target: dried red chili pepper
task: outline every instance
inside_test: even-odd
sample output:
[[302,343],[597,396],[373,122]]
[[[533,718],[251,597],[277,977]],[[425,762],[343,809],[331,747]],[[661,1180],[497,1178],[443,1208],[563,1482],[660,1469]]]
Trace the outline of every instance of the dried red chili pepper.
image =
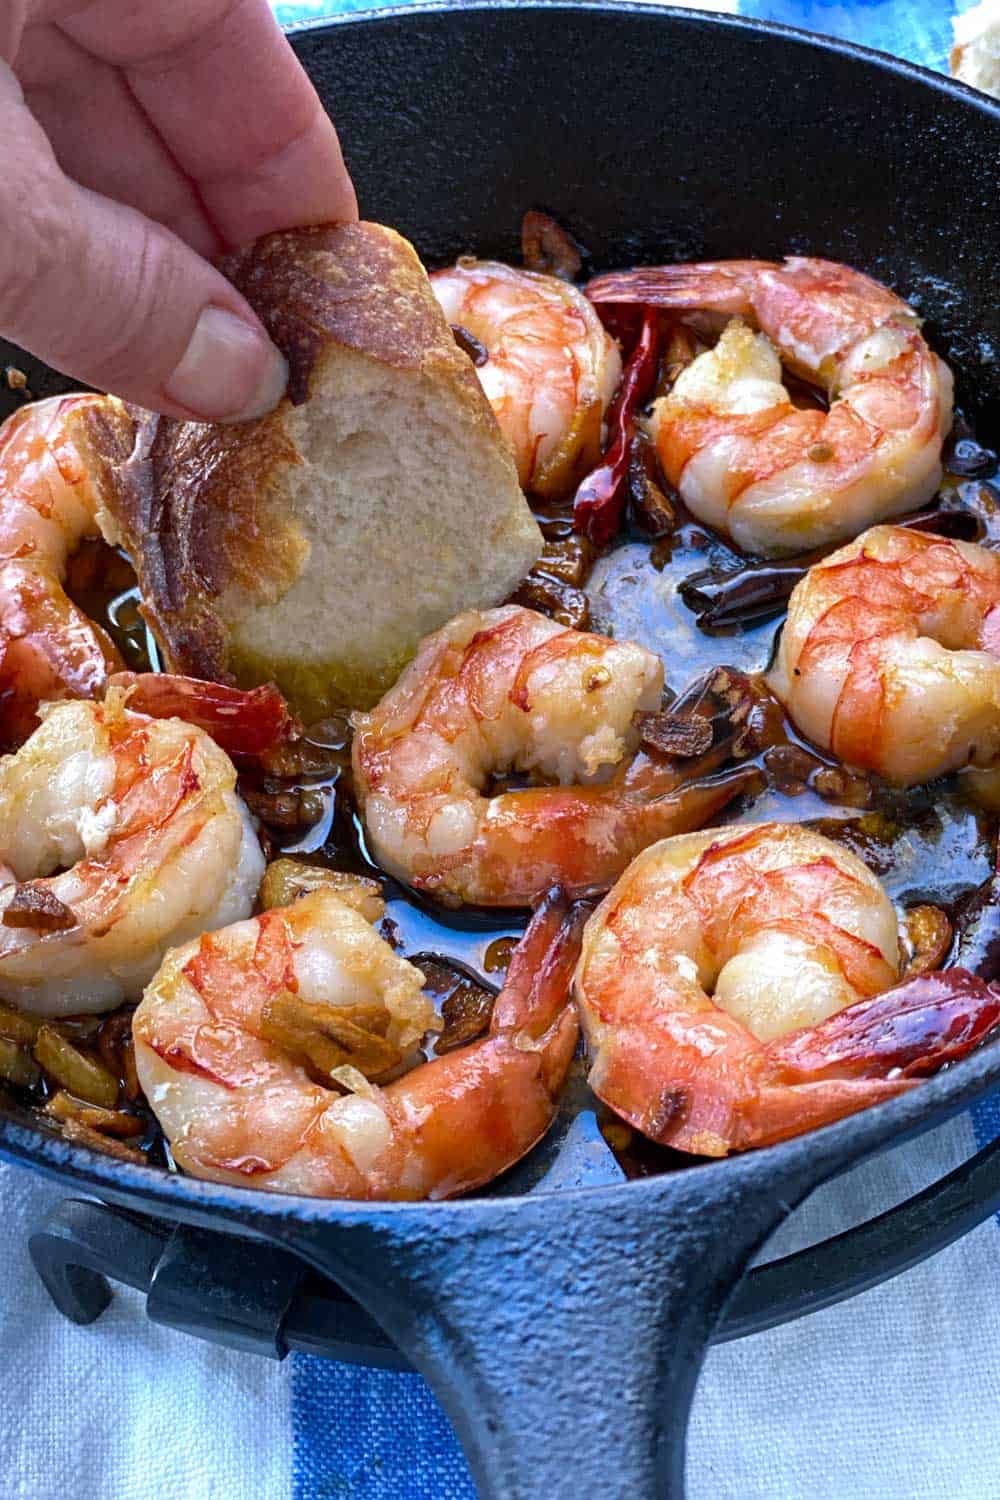
[[638,338],[626,364],[618,391],[609,410],[607,422],[610,438],[602,463],[579,485],[574,502],[574,527],[599,547],[606,545],[619,529],[626,499],[631,437],[635,429],[636,412],[650,391],[656,376],[659,350],[659,313],[654,307],[644,311]]

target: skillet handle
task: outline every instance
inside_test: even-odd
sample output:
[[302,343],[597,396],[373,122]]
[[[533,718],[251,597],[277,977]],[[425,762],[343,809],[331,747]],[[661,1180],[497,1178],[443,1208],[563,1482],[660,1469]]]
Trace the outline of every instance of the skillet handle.
[[902,1273],[952,1244],[1000,1209],[1000,1135],[976,1154],[923,1190],[882,1213],[821,1242],[758,1267],[743,1280],[728,1306],[712,1342],[736,1340],[834,1305]]
[[596,1494],[604,1500],[681,1500],[687,1419],[699,1371],[716,1319],[753,1253],[792,1206],[784,1192],[754,1193],[744,1173],[708,1170],[685,1171],[615,1189],[456,1204],[448,1214],[376,1210],[340,1223],[335,1236],[290,1225],[289,1246],[334,1278],[374,1316],[408,1359],[428,1378],[458,1432],[482,1500],[579,1500],[580,1494]]

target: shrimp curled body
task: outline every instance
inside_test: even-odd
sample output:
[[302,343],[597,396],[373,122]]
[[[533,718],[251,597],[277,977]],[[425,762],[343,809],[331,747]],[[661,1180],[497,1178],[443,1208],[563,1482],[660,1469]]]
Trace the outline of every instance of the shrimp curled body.
[[[635,643],[574,631],[519,605],[465,613],[425,640],[397,684],[371,713],[355,715],[354,780],[371,845],[380,863],[395,875],[451,904],[524,906],[554,883],[576,889],[610,884],[639,849],[665,834],[701,824],[742,787],[742,771],[683,787],[675,766],[636,753],[635,711],[659,708],[663,676],[659,658]],[[513,768],[560,783],[488,795],[490,776]]]
[[721,828],[667,839],[640,854],[588,922],[575,987],[591,1057],[590,1085],[622,1118],[659,1143],[711,1157],[772,1143],[837,1119],[913,1087],[914,1077],[968,1051],[1000,1018],[1000,993],[964,971],[924,976],[894,989],[899,967],[895,910],[873,874],[849,851],[802,827],[764,824]]
[[247,692],[194,679],[160,673],[124,674],[122,660],[110,636],[71,601],[64,588],[69,560],[84,540],[115,540],[118,530],[102,506],[100,487],[76,441],[75,426],[81,411],[108,403],[109,397],[80,393],[33,403],[12,414],[0,427],[0,748],[17,748],[39,724],[41,705],[67,699],[99,699],[109,687],[128,687],[131,701],[156,717],[182,716],[207,729],[231,754],[256,755],[287,736],[293,729],[288,711],[276,688],[270,685]]
[[[596,303],[638,302],[692,314],[711,313],[732,316],[716,347],[700,355],[681,373],[669,394],[656,403],[649,423],[665,473],[692,511],[747,551],[775,555],[810,549],[854,534],[863,527],[921,505],[935,493],[941,478],[941,447],[952,417],[952,374],[922,338],[916,313],[892,291],[849,267],[815,258],[791,257],[783,263],[736,261],[647,268],[600,277],[586,289]],[[782,383],[781,361],[796,374],[827,392],[830,410],[798,409]]]
[[509,267],[505,264],[462,259],[453,267],[431,275],[432,288],[449,322],[470,332],[482,345],[488,357],[476,370],[501,430],[512,447],[522,488],[551,499],[565,495],[599,458],[602,419],[621,375],[620,354],[587,299],[576,288],[554,276]]
[[993,767],[1000,758],[1000,555],[979,546],[893,526],[874,527],[812,568],[793,591],[770,684],[804,734],[842,760],[901,784],[919,783],[964,766]]
[[112,694],[103,706],[82,700],[51,705],[41,725],[16,754],[0,760],[0,998],[42,1015],[103,1011],[138,996],[171,944],[249,914],[265,864],[247,812],[235,793],[236,772],[227,756],[201,731],[176,719],[155,720],[122,707],[123,693]]
[[338,1066],[327,1083],[316,1082],[300,1054],[277,1041],[270,1017],[290,994],[306,1030],[338,1032],[338,1015],[383,1012],[404,1049],[434,1024],[433,1008],[420,993],[423,975],[391,949],[357,910],[326,889],[173,951],[146,992],[133,1024],[138,1075],[182,1168],[201,1177],[323,1197],[369,1199],[442,1198],[487,1182],[526,1153],[549,1127],[577,1039],[578,1023],[568,999],[583,917],[556,893],[541,906],[513,958],[486,1037],[424,1064],[380,1088],[351,1066]]
[[19,745],[36,725],[38,704],[66,697],[99,696],[107,675],[123,665],[110,638],[69,600],[63,586],[68,560],[83,540],[99,537],[99,500],[85,463],[70,434],[69,419],[82,405],[101,403],[103,397],[84,394],[51,398],[19,409],[0,426],[0,743]]

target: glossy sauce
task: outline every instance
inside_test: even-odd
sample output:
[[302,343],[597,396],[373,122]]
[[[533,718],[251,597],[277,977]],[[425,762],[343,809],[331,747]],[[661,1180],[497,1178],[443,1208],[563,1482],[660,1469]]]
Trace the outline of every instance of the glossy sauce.
[[[865,859],[901,908],[927,901],[951,911],[992,873],[997,817],[978,808],[964,794],[958,777],[904,793],[875,785],[859,808],[856,795],[842,802],[774,769],[806,747],[813,765],[835,767],[836,763],[805,746],[786,721],[773,744],[755,757],[769,780],[766,790],[751,803],[730,805],[718,822],[774,819],[806,823],[851,847]],[[312,769],[289,778],[246,775],[240,786],[261,816],[267,850],[381,879],[387,903],[383,932],[407,957],[431,956],[445,966],[444,977],[435,969],[435,993],[446,993],[448,965],[494,992],[501,982],[512,941],[524,925],[517,913],[477,910],[449,911],[422,899],[379,870],[369,855],[350,789],[349,729],[344,722],[320,732]],[[781,617],[710,633],[700,628],[680,589],[685,580],[704,569],[736,569],[746,561],[678,508],[679,524],[674,534],[654,540],[633,524],[596,560],[584,585],[593,629],[640,642],[664,658],[670,697],[712,667],[727,666],[749,673],[763,672],[772,657]],[[559,1120],[547,1140],[493,1191],[522,1191],[545,1172],[569,1129],[594,1129],[594,1119],[626,1175],[635,1176],[691,1164],[693,1158],[647,1142],[596,1102],[585,1086],[586,1062],[579,1056],[568,1080]],[[125,559],[99,546],[77,571],[76,600],[109,631],[131,669],[158,667],[156,648],[138,612],[138,596]],[[1000,516],[1000,489],[986,480],[954,475],[942,487],[946,500],[978,514],[980,539],[994,540],[994,512]],[[570,509],[548,506],[537,513],[548,541],[561,541],[573,535]],[[152,1118],[138,1145],[151,1161],[170,1165],[169,1153]],[[267,822],[268,800],[290,796],[309,818]],[[49,1091],[44,1079],[30,1100],[42,1105]],[[976,454],[959,450],[959,466],[976,463]]]

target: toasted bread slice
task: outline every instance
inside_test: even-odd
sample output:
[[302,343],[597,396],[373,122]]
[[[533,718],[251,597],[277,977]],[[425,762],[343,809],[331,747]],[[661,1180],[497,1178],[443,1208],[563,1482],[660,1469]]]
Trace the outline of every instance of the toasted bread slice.
[[388,227],[362,222],[271,234],[223,260],[221,267],[254,307],[290,364],[288,395],[268,418],[237,427],[165,419],[112,400],[83,414],[76,434],[99,475],[108,538],[122,543],[136,566],[146,612],[171,670],[248,686],[273,678],[306,722],[344,705],[369,707],[394,680],[422,637],[462,610],[500,602],[523,577],[541,552],[542,537],[519,488],[514,464],[467,355],[457,347],[413,247]]

